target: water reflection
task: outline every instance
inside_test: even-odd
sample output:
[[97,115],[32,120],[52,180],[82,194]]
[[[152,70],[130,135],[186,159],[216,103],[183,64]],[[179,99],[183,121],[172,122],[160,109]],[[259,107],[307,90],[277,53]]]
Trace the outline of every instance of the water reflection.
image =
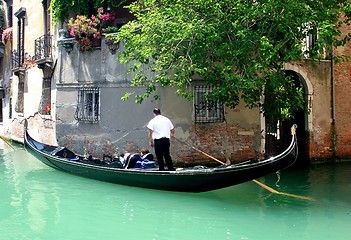
[[319,165],[303,169],[292,169],[258,179],[263,183],[281,192],[313,197],[316,201],[308,201],[272,193],[252,182],[247,183],[224,189],[203,193],[182,193],[151,190],[111,184],[83,178],[60,172],[45,166],[22,150],[8,152],[5,148],[0,158],[0,189],[2,190],[0,204],[0,227],[3,239],[95,239],[99,237],[103,239],[120,237],[138,239],[300,239],[338,239],[345,238],[350,220],[351,200],[351,181],[349,177],[351,164]]
[[1,168],[5,173],[6,178],[5,183],[12,188],[10,188],[2,194],[4,198],[2,200],[4,204],[8,203],[7,210],[11,217],[4,220],[7,221],[18,223],[18,228],[28,228],[34,231],[43,231],[47,226],[47,224],[51,224],[47,219],[46,214],[49,209],[51,217],[58,214],[58,203],[59,199],[56,196],[55,188],[48,189],[48,185],[46,185],[46,181],[37,181],[31,178],[31,176],[34,172],[42,170],[47,171],[47,167],[39,163],[29,155],[22,148],[9,151],[3,154],[2,161],[4,168]]

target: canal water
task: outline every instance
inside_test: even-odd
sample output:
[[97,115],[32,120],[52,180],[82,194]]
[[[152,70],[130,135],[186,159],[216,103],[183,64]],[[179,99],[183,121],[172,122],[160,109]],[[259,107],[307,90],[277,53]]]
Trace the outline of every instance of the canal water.
[[[44,165],[26,152],[21,145],[16,145],[14,149],[1,141],[0,146],[0,240],[21,240],[62,239],[66,240],[115,239],[178,240],[235,239],[243,240],[260,239],[285,239],[312,240],[349,239],[351,232],[351,163],[325,164],[302,169],[289,169],[257,180],[283,193],[296,194],[298,197],[272,193],[252,181],[224,189],[202,193],[183,193],[152,190],[111,184],[83,178],[58,171]],[[309,197],[302,200],[299,196]]]

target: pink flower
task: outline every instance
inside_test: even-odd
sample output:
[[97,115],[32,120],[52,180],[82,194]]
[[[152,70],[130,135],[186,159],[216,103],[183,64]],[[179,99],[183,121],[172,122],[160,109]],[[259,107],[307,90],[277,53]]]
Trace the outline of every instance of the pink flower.
[[86,16],[82,15],[78,15],[74,18],[69,19],[68,28],[69,26],[69,31],[70,35],[76,38],[79,43],[80,43],[81,47],[80,47],[82,51],[92,50],[93,49],[91,40],[95,38],[96,39],[101,39],[101,31],[105,32],[106,26],[112,26],[109,24],[113,23],[113,19],[115,18],[116,13],[104,13],[104,10],[101,6],[97,11],[97,15],[91,15],[90,18]]
[[13,28],[11,27],[8,28],[3,30],[2,35],[2,42],[6,43],[4,42],[8,41],[12,41],[12,36]]

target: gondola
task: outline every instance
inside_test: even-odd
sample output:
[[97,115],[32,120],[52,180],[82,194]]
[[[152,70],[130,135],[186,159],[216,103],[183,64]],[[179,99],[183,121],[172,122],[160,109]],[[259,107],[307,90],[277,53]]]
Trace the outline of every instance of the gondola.
[[252,159],[242,162],[229,165],[230,166],[223,165],[216,167],[197,167],[178,169],[175,171],[160,171],[156,168],[144,169],[126,169],[120,166],[119,161],[103,161],[103,159],[88,159],[84,156],[78,155],[66,148],[58,146],[53,146],[42,143],[35,140],[29,135],[27,127],[24,132],[24,146],[27,151],[45,164],[53,168],[66,172],[84,177],[107,182],[138,187],[162,190],[184,192],[204,192],[223,188],[235,185],[255,179],[275,172],[291,166],[296,160],[298,152],[296,134],[296,124],[291,129],[292,138],[289,146],[282,152],[278,155],[261,160]]

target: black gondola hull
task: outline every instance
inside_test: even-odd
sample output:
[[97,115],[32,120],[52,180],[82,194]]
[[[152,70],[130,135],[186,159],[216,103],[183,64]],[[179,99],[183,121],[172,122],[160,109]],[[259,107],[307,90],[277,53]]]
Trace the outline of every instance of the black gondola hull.
[[267,175],[290,166],[295,162],[297,155],[297,147],[295,131],[292,135],[291,144],[286,150],[277,156],[259,161],[249,161],[228,166],[221,166],[216,168],[194,169],[185,169],[174,171],[159,171],[156,169],[128,169],[112,167],[107,164],[89,164],[79,161],[53,155],[52,152],[59,147],[47,145],[36,141],[25,130],[24,142],[26,150],[45,164],[53,168],[73,174],[102,181],[138,187],[172,191],[191,192],[203,192],[227,187],[235,185]]

